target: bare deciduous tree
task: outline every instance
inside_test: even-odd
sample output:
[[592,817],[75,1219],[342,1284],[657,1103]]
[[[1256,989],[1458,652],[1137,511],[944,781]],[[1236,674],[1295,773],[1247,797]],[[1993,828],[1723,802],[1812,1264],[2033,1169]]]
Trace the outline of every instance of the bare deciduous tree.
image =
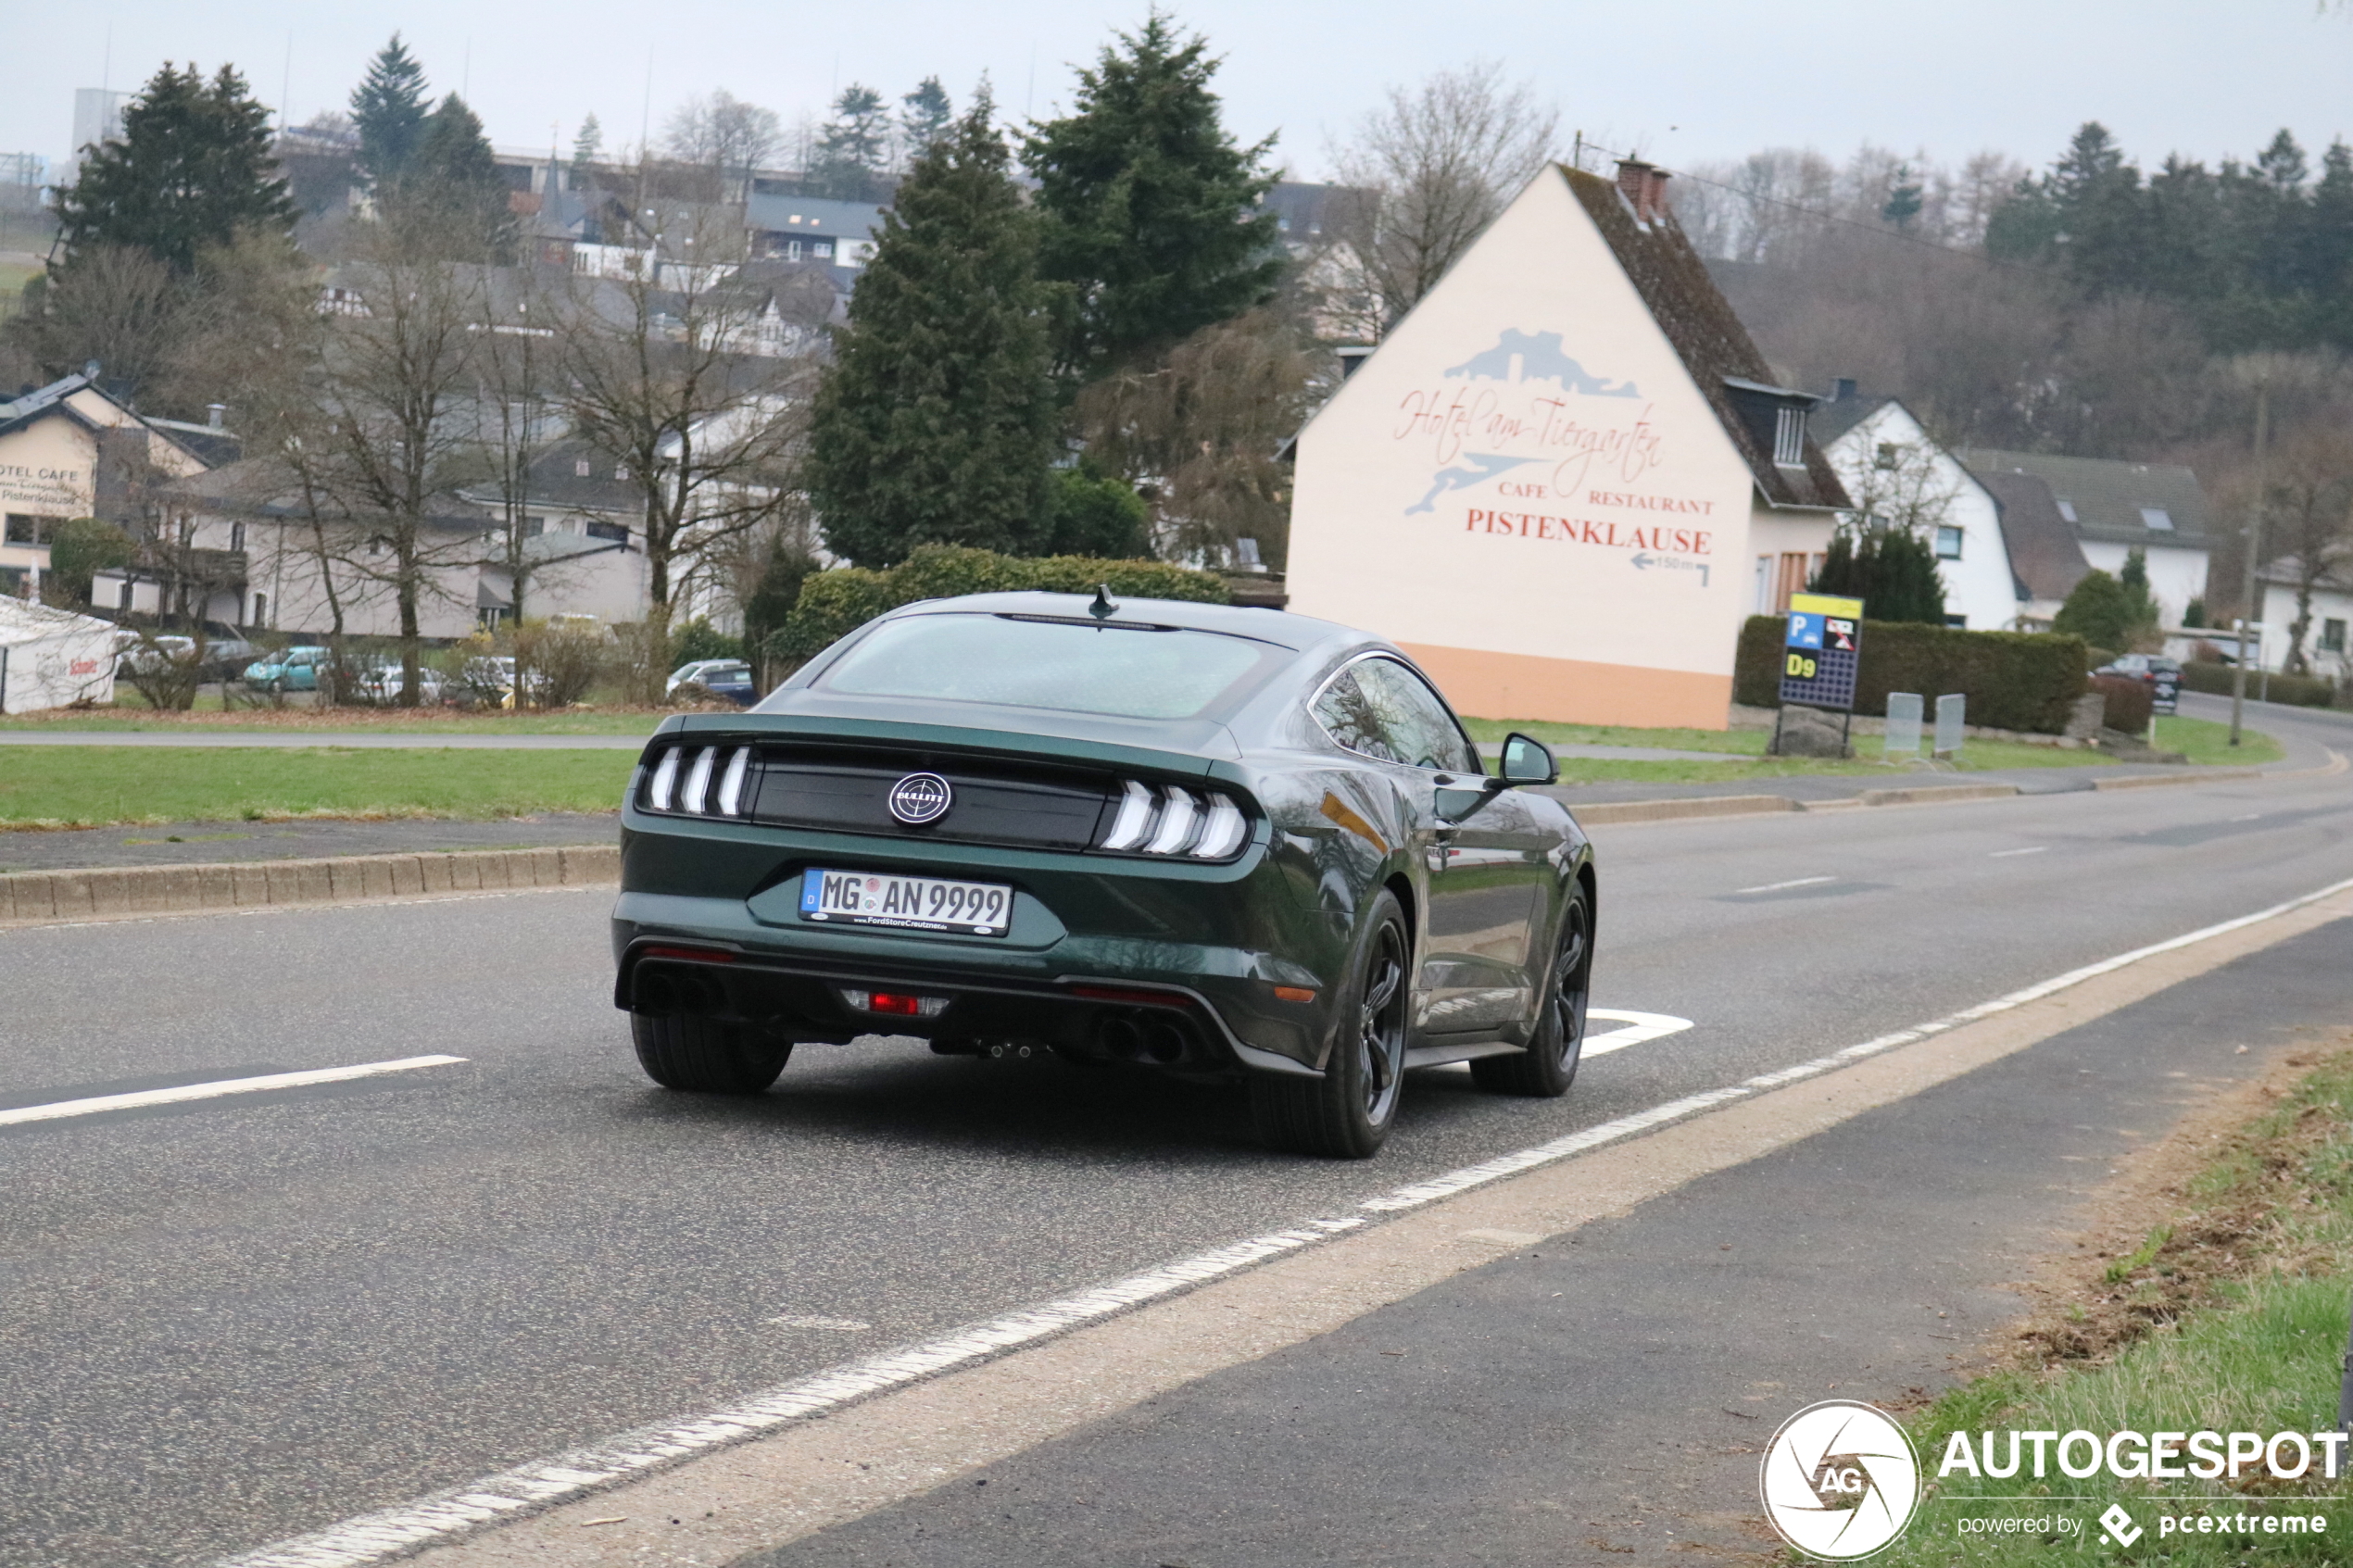
[[656,701],[673,614],[707,558],[724,540],[771,521],[789,508],[787,478],[799,444],[810,365],[803,359],[754,352],[771,294],[740,276],[746,244],[741,224],[706,207],[673,213],[644,266],[621,282],[574,279],[564,333],[565,408],[575,433],[617,460],[643,491],[642,540],[648,572],[647,635],[652,653],[633,666],[634,678],[652,684],[633,696]]
[[2353,564],[2353,433],[2352,410],[2340,410],[2334,419],[2301,425],[2278,443],[2269,457],[2263,500],[2265,554],[2286,570],[2295,589],[2296,617],[2290,624],[2284,669],[2292,673],[2310,672],[2306,641],[2312,628],[2314,593],[2324,582],[2342,581]]
[[1135,483],[1151,507],[1156,545],[1168,555],[1230,562],[1239,540],[1254,539],[1266,564],[1281,566],[1288,537],[1290,470],[1276,458],[1279,445],[1297,427],[1317,395],[1319,363],[1300,332],[1270,312],[1258,311],[1203,329],[1181,344],[1157,368],[1119,373],[1093,383],[1080,395],[1076,411],[1090,457]]
[[707,95],[691,98],[671,116],[666,127],[665,151],[680,162],[704,166],[714,171],[731,199],[743,200],[748,193],[751,173],[774,153],[785,139],[781,121],[774,110],[736,98],[722,88]]
[[1325,228],[1334,246],[1329,263],[1339,273],[1335,294],[1357,300],[1351,327],[1366,339],[1377,339],[1435,285],[1529,178],[1557,152],[1558,116],[1523,85],[1507,83],[1496,63],[1483,62],[1433,75],[1415,88],[1390,87],[1382,107],[1363,119],[1350,141],[1331,154],[1338,190]]

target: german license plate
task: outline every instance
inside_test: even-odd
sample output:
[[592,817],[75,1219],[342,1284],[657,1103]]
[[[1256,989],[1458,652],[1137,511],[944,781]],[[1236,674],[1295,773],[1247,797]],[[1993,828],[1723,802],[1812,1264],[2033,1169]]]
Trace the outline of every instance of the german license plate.
[[1006,885],[969,883],[933,878],[812,868],[805,872],[800,907],[803,921],[897,928],[984,936],[1003,936],[1009,926],[1013,890]]

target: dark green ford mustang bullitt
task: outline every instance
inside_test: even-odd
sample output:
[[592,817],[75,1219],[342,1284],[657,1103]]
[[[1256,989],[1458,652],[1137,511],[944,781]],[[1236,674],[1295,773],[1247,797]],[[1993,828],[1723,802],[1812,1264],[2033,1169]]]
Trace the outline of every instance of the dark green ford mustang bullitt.
[[877,1034],[923,1037],[939,1053],[1051,1051],[1247,1083],[1261,1135],[1285,1148],[1344,1158],[1372,1155],[1392,1124],[1406,1068],[1467,1060],[1479,1085],[1506,1094],[1560,1096],[1576,1073],[1584,1030],[1597,902],[1590,843],[1559,802],[1514,786],[1552,782],[1554,761],[1540,742],[1514,734],[1491,774],[1443,700],[1394,646],[1345,626],[1261,608],[1041,594],[993,594],[909,605],[844,637],[749,713],[671,718],[648,744],[624,807],[623,889],[613,917],[618,1005],[629,1010],[644,1070],[671,1089],[758,1094],[776,1080],[794,1046]]

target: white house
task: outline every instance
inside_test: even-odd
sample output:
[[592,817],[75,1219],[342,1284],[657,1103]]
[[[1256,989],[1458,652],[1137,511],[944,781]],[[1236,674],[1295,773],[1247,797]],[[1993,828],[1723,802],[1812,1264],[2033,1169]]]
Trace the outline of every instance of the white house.
[[1970,629],[2011,629],[2020,612],[2020,594],[2004,533],[2002,511],[1994,495],[1934,438],[1899,399],[1856,399],[1850,383],[1842,383],[1840,393],[1816,412],[1816,433],[1827,440],[1825,451],[1858,512],[1912,527],[1933,547],[1944,592],[1947,624]]
[[58,522],[98,515],[121,522],[133,492],[143,492],[151,482],[200,473],[208,461],[197,448],[202,428],[145,419],[99,385],[94,373],[69,376],[0,405],[0,592],[34,593],[48,564],[51,535]]
[[[2310,673],[2343,683],[2353,678],[2353,643],[2348,643],[2348,625],[2353,623],[2353,579],[2341,571],[2322,575],[2315,583],[2310,596],[2309,621],[2301,646]],[[2290,630],[2298,616],[2297,590],[2302,572],[2297,558],[2290,556],[2271,561],[2259,573],[2262,634],[2259,655],[2261,667],[2275,671],[2284,669],[2290,648]],[[2227,651],[2234,650],[2231,637],[2211,639]]]
[[[2027,476],[2046,485],[2061,521],[2068,525],[2089,568],[2120,576],[2132,549],[2143,550],[2152,595],[2167,625],[2179,625],[2191,602],[2207,596],[2209,548],[2209,507],[2194,471],[2187,467],[1984,449],[1967,449],[1954,454],[1981,481],[2003,474]],[[2027,621],[2048,621],[2037,609],[2022,612]]]
[[1739,632],[1746,615],[1783,605],[1826,547],[1845,492],[1806,427],[1817,397],[1780,386],[1666,206],[1663,171],[1629,160],[1613,182],[1558,166],[1540,172],[1426,298],[1391,330],[1298,436],[1288,570],[1291,608],[1382,632],[1403,646],[1466,712],[1503,718],[1725,728]]

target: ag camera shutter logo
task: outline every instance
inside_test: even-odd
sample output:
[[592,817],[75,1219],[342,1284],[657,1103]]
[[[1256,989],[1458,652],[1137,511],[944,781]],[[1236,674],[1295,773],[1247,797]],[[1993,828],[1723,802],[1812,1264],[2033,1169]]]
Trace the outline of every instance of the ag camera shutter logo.
[[1785,1541],[1807,1556],[1832,1562],[1855,1561],[1874,1554],[1896,1539],[1908,1524],[1920,1499],[1920,1464],[1906,1432],[1881,1410],[1856,1401],[1827,1400],[1807,1407],[1787,1420],[1770,1440],[1760,1469],[1760,1499],[1769,1522]]
[[918,772],[904,776],[892,786],[887,799],[887,809],[896,819],[910,826],[926,825],[944,816],[952,805],[952,792],[948,781],[937,773]]

